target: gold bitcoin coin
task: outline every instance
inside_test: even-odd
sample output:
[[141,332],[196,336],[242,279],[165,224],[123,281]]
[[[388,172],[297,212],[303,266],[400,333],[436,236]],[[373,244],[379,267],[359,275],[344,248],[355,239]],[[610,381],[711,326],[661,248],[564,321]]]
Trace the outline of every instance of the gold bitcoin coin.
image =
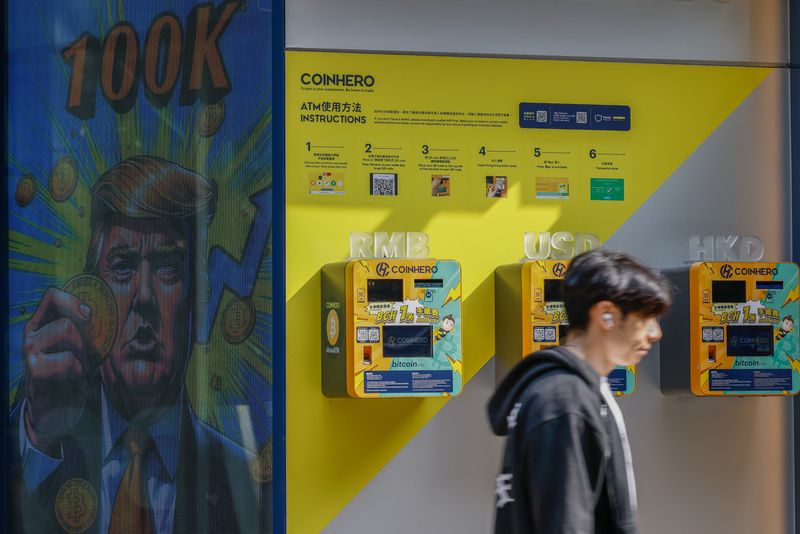
[[209,137],[218,131],[225,117],[225,110],[224,101],[221,100],[215,104],[203,105],[200,109],[197,122],[199,130],[199,134],[204,137]]
[[273,476],[272,463],[273,450],[271,437],[262,445],[262,446],[258,454],[251,463],[251,473],[254,479],[255,480],[260,483],[265,483],[271,481]]
[[70,279],[65,285],[63,289],[81,299],[91,310],[91,317],[90,321],[91,327],[90,338],[92,345],[91,355],[94,359],[93,363],[99,365],[109,352],[114,343],[117,330],[117,311],[115,298],[111,290],[103,280],[93,275],[83,274]]
[[34,198],[37,189],[36,182],[33,176],[29,174],[22,177],[18,183],[15,194],[15,200],[18,206],[24,207],[30,204]]
[[74,534],[78,534],[87,530],[95,521],[98,509],[98,500],[96,492],[87,481],[79,478],[74,478],[65,482],[61,487],[56,497],[55,506],[56,518],[63,529],[67,532]]
[[64,156],[56,162],[50,176],[49,186],[52,197],[58,202],[62,202],[68,199],[74,191],[77,185],[78,174],[76,161],[71,156]]
[[248,338],[254,326],[256,315],[255,308],[251,300],[234,297],[226,306],[221,317],[222,325],[221,327],[223,336],[228,343],[235,344],[241,343]]

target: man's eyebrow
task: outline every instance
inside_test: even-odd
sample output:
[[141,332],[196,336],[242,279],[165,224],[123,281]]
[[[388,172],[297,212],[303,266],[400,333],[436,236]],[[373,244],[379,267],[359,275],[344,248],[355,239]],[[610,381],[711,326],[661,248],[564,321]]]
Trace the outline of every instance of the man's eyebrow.
[[162,255],[171,255],[175,254],[179,255],[183,255],[185,251],[185,247],[181,244],[173,243],[163,245],[159,246],[154,249],[153,254]]
[[106,255],[106,257],[111,257],[115,255],[128,256],[133,256],[138,255],[138,250],[131,246],[127,245],[115,244],[110,249]]

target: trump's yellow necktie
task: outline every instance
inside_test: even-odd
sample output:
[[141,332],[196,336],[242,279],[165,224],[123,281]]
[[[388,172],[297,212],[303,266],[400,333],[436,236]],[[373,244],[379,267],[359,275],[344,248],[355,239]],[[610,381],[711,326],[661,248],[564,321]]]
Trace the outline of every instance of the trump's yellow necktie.
[[147,495],[146,480],[144,475],[145,459],[147,452],[153,447],[153,441],[146,428],[142,425],[132,424],[123,435],[123,442],[130,453],[130,459],[116,494],[109,525],[108,534],[123,534],[127,533],[144,534],[154,534],[153,519]]

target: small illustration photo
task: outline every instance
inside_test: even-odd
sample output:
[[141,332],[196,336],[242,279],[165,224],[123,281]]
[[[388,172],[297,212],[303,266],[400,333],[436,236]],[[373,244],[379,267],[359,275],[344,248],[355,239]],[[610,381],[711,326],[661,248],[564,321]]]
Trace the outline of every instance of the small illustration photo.
[[486,176],[486,198],[507,198],[507,177],[503,176]]
[[309,194],[345,194],[344,186],[343,173],[321,172],[311,172],[309,175]]
[[445,175],[435,174],[431,176],[431,192],[432,196],[437,197],[446,197],[450,196],[450,175]]
[[370,173],[370,196],[397,196],[398,192],[398,177],[396,173]]
[[569,178],[565,177],[537,177],[535,181],[535,199],[554,199],[565,200],[569,199]]

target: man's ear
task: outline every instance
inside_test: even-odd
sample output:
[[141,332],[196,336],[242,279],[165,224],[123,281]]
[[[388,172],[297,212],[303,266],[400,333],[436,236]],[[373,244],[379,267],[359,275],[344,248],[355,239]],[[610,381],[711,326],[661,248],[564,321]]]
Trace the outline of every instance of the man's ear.
[[594,323],[603,331],[607,331],[615,327],[618,323],[620,314],[619,309],[613,302],[605,300],[596,303],[589,309],[589,317],[590,323]]

